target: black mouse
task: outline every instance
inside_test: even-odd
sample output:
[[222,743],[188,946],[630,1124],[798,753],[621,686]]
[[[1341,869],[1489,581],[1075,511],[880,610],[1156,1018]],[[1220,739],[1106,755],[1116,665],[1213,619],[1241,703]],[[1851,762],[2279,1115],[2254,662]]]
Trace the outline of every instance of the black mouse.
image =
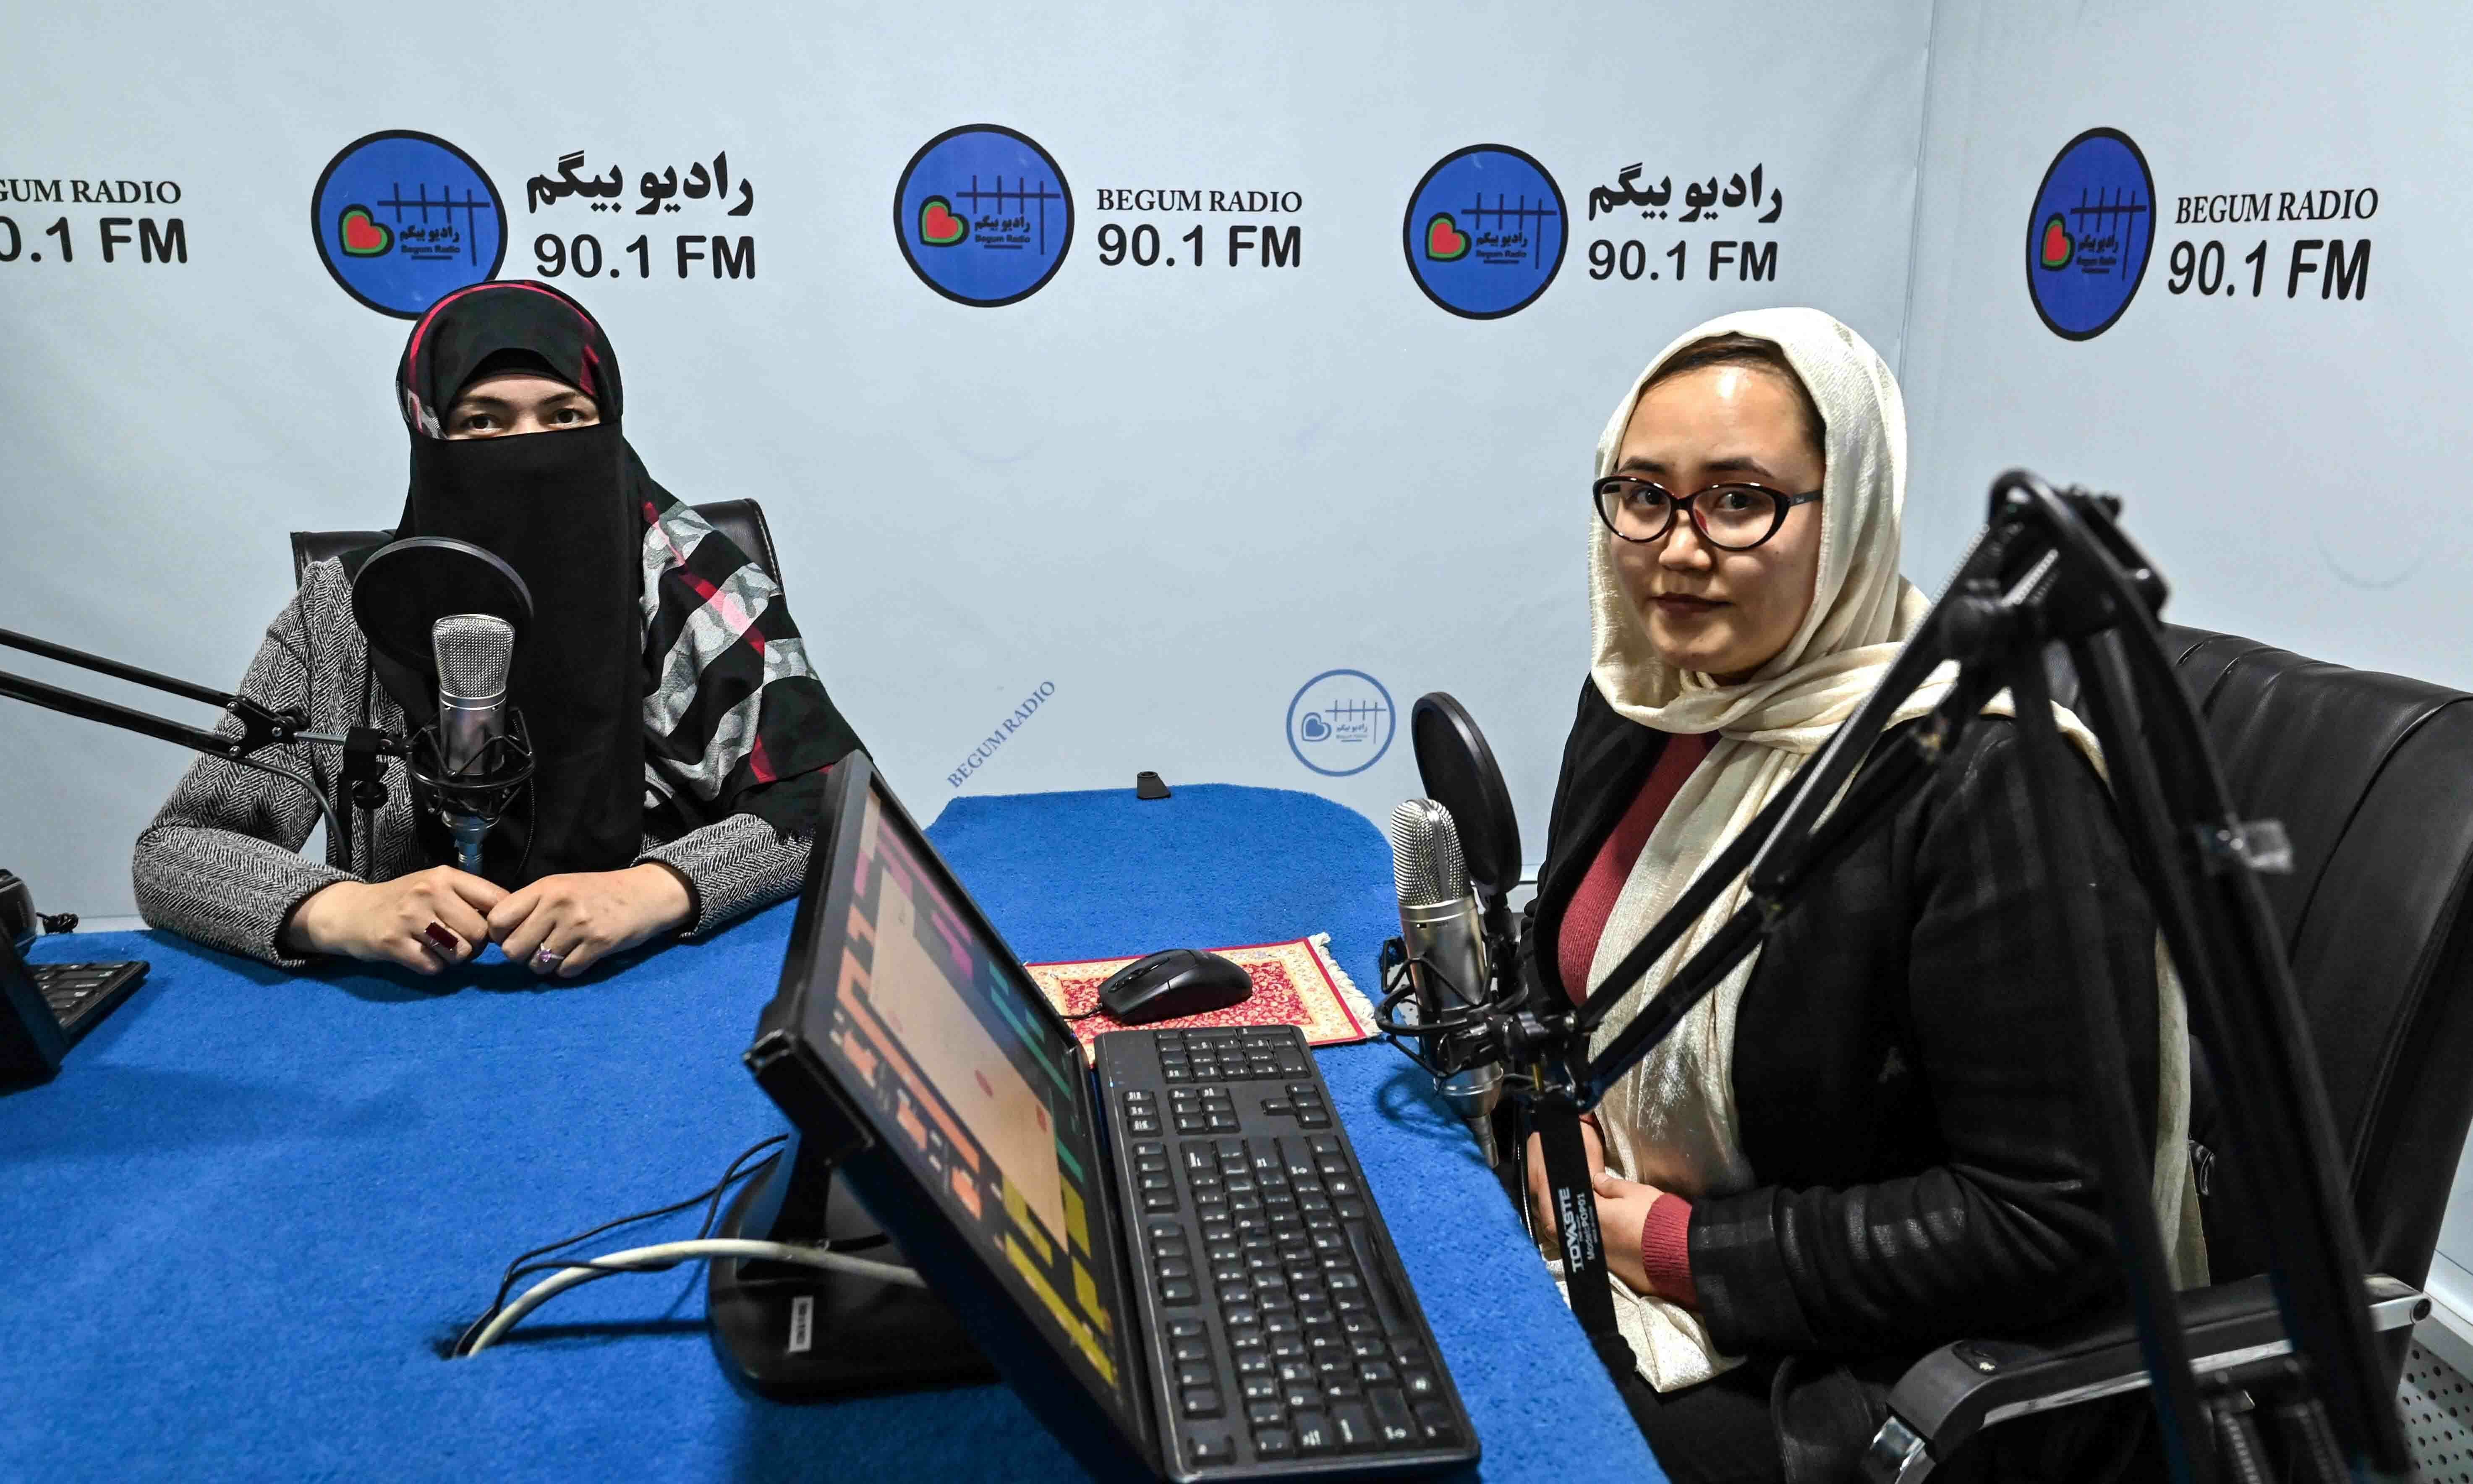
[[1244,969],[1225,957],[1194,949],[1172,949],[1151,954],[1116,971],[1100,987],[1099,1005],[1117,1022],[1130,1025],[1200,1014],[1240,1004],[1252,995],[1252,981]]

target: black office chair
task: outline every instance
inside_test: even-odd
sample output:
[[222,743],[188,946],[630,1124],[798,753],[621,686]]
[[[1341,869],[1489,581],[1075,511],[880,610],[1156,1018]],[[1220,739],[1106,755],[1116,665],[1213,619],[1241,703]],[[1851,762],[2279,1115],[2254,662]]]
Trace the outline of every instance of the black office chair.
[[[758,563],[779,587],[781,583],[780,564],[761,506],[752,498],[698,504],[690,507]],[[329,559],[355,549],[382,544],[394,539],[392,531],[361,530],[357,531],[292,532],[290,539],[297,585],[309,562]]]
[[[2293,873],[2262,878],[2285,941],[2326,1091],[2371,1276],[2365,1291],[2393,1389],[2413,1324],[2430,1310],[2421,1293],[2473,1108],[2473,1080],[2462,1071],[2473,1045],[2473,936],[2466,891],[2473,874],[2473,695],[2400,677],[2346,669],[2230,635],[2167,627],[2166,650],[2202,712],[2241,819],[2280,819],[2293,848]],[[1867,1478],[1914,1484],[1983,1428],[2012,1418],[2136,1390],[2149,1384],[2128,1320],[2118,1316],[2041,1344],[1966,1340],[1934,1351],[1902,1376],[1865,1463]],[[2203,1209],[2213,1285],[2179,1296],[2201,1382],[2267,1374],[2290,1350],[2264,1276],[2264,1243],[2237,1155],[2194,1123],[2194,1139],[2216,1152]],[[2194,1044],[2194,1071],[2203,1076],[2203,1048]]]

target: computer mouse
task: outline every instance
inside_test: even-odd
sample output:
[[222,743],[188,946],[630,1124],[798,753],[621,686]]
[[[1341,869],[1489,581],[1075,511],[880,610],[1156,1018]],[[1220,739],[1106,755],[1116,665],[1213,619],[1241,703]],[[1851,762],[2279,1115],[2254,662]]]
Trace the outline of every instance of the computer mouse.
[[1149,955],[1116,971],[1100,987],[1099,1005],[1118,1023],[1131,1025],[1200,1014],[1240,1004],[1252,994],[1252,981],[1244,969],[1223,956],[1193,949],[1170,949]]

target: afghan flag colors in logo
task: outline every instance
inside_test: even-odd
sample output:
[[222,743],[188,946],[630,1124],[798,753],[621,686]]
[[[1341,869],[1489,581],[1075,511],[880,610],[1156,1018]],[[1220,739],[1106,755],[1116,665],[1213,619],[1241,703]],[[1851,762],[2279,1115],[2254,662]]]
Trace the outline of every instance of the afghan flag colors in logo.
[[1478,144],[1453,151],[1428,170],[1411,192],[1402,215],[1400,244],[1412,280],[1436,306],[1462,319],[1496,319],[1520,311],[1545,292],[1558,272],[1568,245],[1566,202],[1549,173],[1532,156],[1508,145]]
[[999,124],[971,124],[945,131],[920,148],[897,180],[890,221],[904,261],[927,287],[956,303],[994,308],[1020,301],[1045,285],[1065,262],[1073,236],[1074,211],[1071,192],[1056,160],[1027,135]]
[[2062,215],[2055,211],[2044,224],[2039,263],[2044,270],[2057,270],[2068,266],[2074,255],[2074,243]]
[[965,240],[969,233],[968,222],[953,212],[948,200],[942,196],[931,196],[922,204],[919,220],[919,231],[922,242],[927,246],[940,247],[954,246]]
[[306,215],[319,259],[336,284],[357,302],[383,315],[412,321],[452,291],[494,278],[504,261],[508,243],[506,209],[485,170],[459,147],[438,136],[412,131],[385,131],[361,136],[330,158],[312,188]]
[[2045,325],[2060,338],[2081,342],[2103,333],[2124,316],[2141,284],[2156,235],[2158,196],[2152,172],[2138,146],[2120,130],[2099,126],[2074,136],[2055,156],[2033,194],[2021,240],[2021,264],[2031,303]]
[[372,257],[384,254],[394,247],[395,237],[391,228],[375,221],[368,206],[353,203],[345,209],[338,222],[338,236],[343,252],[351,257]]

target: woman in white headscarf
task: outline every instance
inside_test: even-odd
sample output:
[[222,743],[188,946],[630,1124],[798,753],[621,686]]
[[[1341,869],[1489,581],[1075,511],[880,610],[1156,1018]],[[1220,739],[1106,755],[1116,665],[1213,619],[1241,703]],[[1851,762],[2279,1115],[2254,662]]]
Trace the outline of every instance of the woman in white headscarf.
[[[2182,1000],[2110,815],[2094,737],[2066,711],[2056,717],[2090,764],[2067,782],[2069,805],[2098,823],[2092,882],[2053,883],[2025,802],[2023,764],[2005,696],[1950,759],[1611,1093],[1587,1129],[1621,1329],[1639,1364],[1625,1399],[1676,1480],[1846,1478],[1907,1362],[1952,1339],[2020,1332],[2120,1300],[2120,1277],[2094,1162],[2077,1124],[2076,994],[2109,993],[2117,1004],[2134,1092],[2158,1154],[2151,1191],[2179,1283],[2204,1281],[2186,1156],[2188,1048]],[[1652,361],[1617,408],[1598,444],[1589,528],[1595,654],[1562,765],[1530,940],[1544,991],[1582,999],[1871,691],[1929,605],[1898,570],[1906,448],[1902,396],[1888,369],[1859,335],[1817,310],[1781,309],[1731,315],[1694,328]],[[2103,1479],[2141,1429],[2101,1411],[1988,1434],[1982,1477]],[[2106,924],[2092,982],[2068,983],[2055,970],[2062,890],[2095,891]],[[1661,984],[1745,899],[1739,880],[1647,976]],[[1939,699],[1946,674],[1899,712],[1909,723]],[[1598,1034],[1602,1046],[1643,1000],[1637,993]]]

